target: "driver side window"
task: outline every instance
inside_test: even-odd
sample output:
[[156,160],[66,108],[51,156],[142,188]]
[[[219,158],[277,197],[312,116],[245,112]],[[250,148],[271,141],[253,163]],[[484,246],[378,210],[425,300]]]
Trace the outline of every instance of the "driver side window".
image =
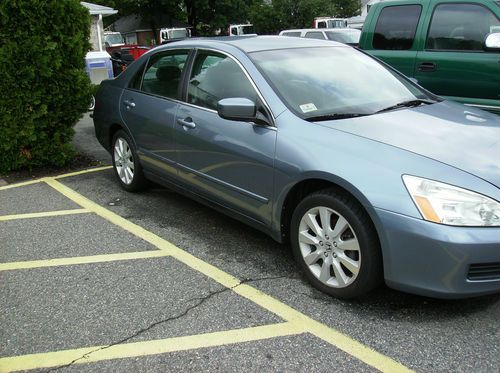
[[189,81],[188,90],[188,102],[192,104],[214,110],[217,110],[217,104],[219,100],[226,98],[247,98],[255,102],[257,101],[257,96],[253,87],[244,73],[235,61],[225,55],[209,52],[200,52],[196,57]]

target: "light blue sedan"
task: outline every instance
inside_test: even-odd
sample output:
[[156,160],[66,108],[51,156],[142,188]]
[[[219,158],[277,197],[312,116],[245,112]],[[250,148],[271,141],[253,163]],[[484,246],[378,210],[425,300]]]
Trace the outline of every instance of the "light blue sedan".
[[500,117],[436,97],[389,67],[358,50],[334,42],[280,37],[247,37],[241,38],[193,39],[154,49],[141,57],[116,79],[103,82],[97,95],[94,120],[97,139],[111,153],[118,182],[127,191],[139,191],[149,179],[174,189],[226,213],[270,235],[277,241],[290,244],[297,262],[313,286],[335,297],[348,298],[363,295],[384,281],[388,286],[408,292],[437,297],[465,297],[500,292]]

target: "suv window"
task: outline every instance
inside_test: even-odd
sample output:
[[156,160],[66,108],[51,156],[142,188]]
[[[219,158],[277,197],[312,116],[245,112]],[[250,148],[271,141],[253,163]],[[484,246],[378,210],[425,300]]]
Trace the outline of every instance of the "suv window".
[[412,48],[417,27],[422,9],[421,5],[404,5],[400,6],[392,6],[384,8],[381,12],[376,24],[373,42],[374,49],[389,50],[407,50]]
[[324,40],[325,38],[322,32],[308,32],[305,34],[305,38],[321,39]]
[[194,63],[188,87],[188,102],[198,106],[216,110],[218,101],[225,98],[247,98],[257,103],[257,96],[253,87],[244,73],[235,61],[225,55],[208,52],[200,52],[197,56]]
[[483,51],[485,38],[490,33],[494,32],[500,28],[500,22],[496,16],[489,10],[483,6],[472,4],[456,4],[441,4],[436,6],[431,22],[426,43],[426,49],[435,50],[452,50]]
[[286,32],[282,34],[284,35],[282,36],[293,37],[300,37],[301,33],[302,32]]
[[327,28],[327,26],[326,21],[319,21],[321,22],[317,22],[317,28]]
[[181,75],[188,55],[188,51],[177,51],[177,52],[165,54],[161,54],[151,57],[144,75],[141,90],[145,92],[150,93],[164,97],[178,99],[178,89],[181,78]]

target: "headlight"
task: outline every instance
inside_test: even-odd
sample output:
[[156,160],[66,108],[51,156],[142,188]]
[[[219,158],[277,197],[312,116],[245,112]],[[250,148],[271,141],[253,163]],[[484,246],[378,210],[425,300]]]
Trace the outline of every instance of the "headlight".
[[403,180],[408,191],[423,217],[426,220],[438,223],[459,226],[500,226],[500,203],[490,198],[474,192],[439,182],[413,176],[403,175]]

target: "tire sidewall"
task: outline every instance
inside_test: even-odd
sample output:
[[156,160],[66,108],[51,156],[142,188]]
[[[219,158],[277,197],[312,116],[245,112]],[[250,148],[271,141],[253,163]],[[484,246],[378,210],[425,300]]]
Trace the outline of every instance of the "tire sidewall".
[[[315,193],[302,200],[296,208],[292,216],[290,234],[290,238],[293,254],[299,266],[310,283],[320,290],[330,295],[340,298],[353,298],[364,294],[378,285],[380,281],[380,273],[381,265],[380,250],[377,237],[372,227],[366,226],[367,224],[363,222],[363,216],[357,211],[353,211],[348,198],[344,196],[335,194],[326,194]],[[343,288],[337,288],[331,287],[323,283],[313,275],[303,258],[300,248],[298,236],[300,222],[305,213],[314,207],[319,207],[322,206],[327,207],[334,210],[344,217],[352,228],[359,243],[360,249],[361,261],[360,270],[355,280],[349,285]]]

